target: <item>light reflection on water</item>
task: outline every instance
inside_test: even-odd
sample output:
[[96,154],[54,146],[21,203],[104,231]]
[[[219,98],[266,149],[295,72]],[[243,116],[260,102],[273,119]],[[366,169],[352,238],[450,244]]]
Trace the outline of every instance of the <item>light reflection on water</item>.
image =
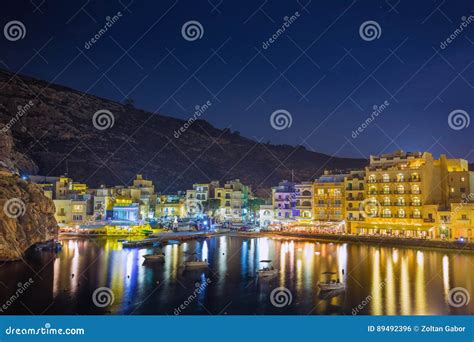
[[[171,314],[194,293],[198,286],[209,279],[209,283],[186,306],[181,314],[349,314],[360,305],[357,314],[388,315],[473,314],[474,302],[460,308],[452,308],[446,302],[452,287],[465,287],[471,294],[474,287],[474,277],[469,271],[474,263],[474,255],[435,250],[424,250],[279,239],[226,237],[222,236],[210,239],[191,241],[179,245],[168,245],[162,248],[165,258],[165,263],[143,264],[143,255],[151,253],[153,249],[123,249],[117,239],[65,239],[63,251],[56,256],[47,252],[36,253],[28,261],[30,266],[20,263],[7,264],[0,268],[0,279],[8,288],[0,288],[0,298],[5,302],[14,292],[17,283],[33,278],[36,283],[21,297],[21,302],[14,303],[5,314],[30,313],[22,304],[34,313],[59,314]],[[317,282],[323,279],[321,272],[335,272],[334,276],[346,284],[346,291],[332,297],[324,296],[318,291]],[[93,305],[92,294],[95,289],[104,286],[111,288],[116,299],[110,307],[98,308]],[[283,308],[274,308],[269,299],[271,291],[280,286],[288,288],[293,296],[291,304]],[[264,265],[259,261],[270,259],[280,272],[276,277],[266,280],[258,279],[257,270]],[[210,262],[211,269],[204,272],[183,270],[184,261],[196,258]],[[36,276],[33,270],[42,277]]]

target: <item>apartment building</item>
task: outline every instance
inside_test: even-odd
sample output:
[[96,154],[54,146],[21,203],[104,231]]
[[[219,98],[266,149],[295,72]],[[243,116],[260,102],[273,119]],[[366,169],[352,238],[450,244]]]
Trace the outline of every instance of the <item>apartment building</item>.
[[351,230],[350,229],[351,222],[356,221],[361,221],[365,218],[363,214],[360,209],[363,208],[365,203],[365,170],[360,170],[358,171],[351,171],[344,179],[344,192],[346,219],[347,222],[346,225],[347,230]]
[[350,232],[362,234],[376,234],[408,237],[437,238],[446,236],[444,231],[451,221],[445,217],[451,217],[452,206],[463,201],[470,193],[470,181],[473,175],[468,170],[468,162],[462,159],[448,159],[443,155],[436,161],[430,153],[396,151],[395,153],[370,157],[370,164],[365,169],[365,210],[361,211],[364,217],[363,221],[350,221]]
[[220,200],[220,207],[217,211],[216,215],[221,221],[232,222],[246,222],[248,211],[248,203],[250,191],[250,188],[242,183],[238,178],[225,183],[224,187],[219,187],[215,188],[215,198]]
[[278,186],[272,188],[272,204],[274,212],[274,217],[276,221],[283,222],[293,220],[298,214],[295,209],[297,196],[295,184],[292,182],[284,180],[278,184]]
[[313,182],[304,182],[299,184],[295,184],[295,193],[296,199],[295,203],[296,213],[295,215],[298,220],[303,221],[308,221],[312,220],[313,216]]
[[344,202],[344,179],[349,175],[345,174],[332,174],[328,171],[325,171],[324,175],[315,180],[313,184],[313,216],[314,220],[327,222],[328,221],[332,221],[339,222],[344,220],[345,216],[345,212],[343,204]]

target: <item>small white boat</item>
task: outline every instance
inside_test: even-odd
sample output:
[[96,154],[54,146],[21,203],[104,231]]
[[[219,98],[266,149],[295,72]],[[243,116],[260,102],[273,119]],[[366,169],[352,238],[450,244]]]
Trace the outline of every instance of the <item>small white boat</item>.
[[333,272],[323,272],[322,274],[326,275],[328,280],[324,281],[320,281],[318,282],[318,286],[321,290],[322,291],[329,291],[344,290],[345,288],[345,284],[339,280],[339,278],[336,279],[338,280],[332,279],[330,278],[337,273]]
[[208,264],[207,259],[203,261],[201,261],[197,259],[196,259],[192,261],[188,261],[184,262],[184,267],[187,268],[206,268],[209,266],[209,262]]
[[259,262],[268,264],[268,266],[264,266],[264,267],[258,270],[258,273],[259,277],[270,277],[274,276],[278,274],[278,270],[271,265],[272,261],[270,260],[262,260]]
[[148,255],[143,255],[143,259],[144,257],[146,261],[164,261],[165,259],[165,255],[163,254],[146,254]]
[[345,284],[340,282],[339,283],[335,281],[332,281],[328,282],[320,282],[319,281],[318,286],[321,290],[322,291],[332,291],[345,289]]

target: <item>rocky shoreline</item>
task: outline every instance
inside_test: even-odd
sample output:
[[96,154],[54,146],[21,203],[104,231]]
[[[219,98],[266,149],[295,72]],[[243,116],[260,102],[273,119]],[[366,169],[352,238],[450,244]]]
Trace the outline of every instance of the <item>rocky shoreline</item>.
[[54,216],[55,209],[53,201],[45,197],[41,188],[35,184],[22,180],[19,176],[12,174],[9,176],[4,173],[0,177],[0,220],[0,261],[12,261],[22,259],[24,252],[33,245],[37,243],[49,241],[57,238],[58,234],[58,226]]

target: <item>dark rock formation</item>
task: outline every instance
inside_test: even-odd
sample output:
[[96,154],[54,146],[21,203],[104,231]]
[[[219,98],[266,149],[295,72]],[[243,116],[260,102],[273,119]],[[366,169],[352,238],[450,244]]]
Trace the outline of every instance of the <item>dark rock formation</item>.
[[17,175],[8,173],[4,171],[0,171],[0,260],[16,260],[21,259],[23,254],[28,248],[37,243],[51,240],[57,238],[58,232],[58,227],[54,215],[54,205],[53,201],[44,196],[42,189],[38,186],[30,182],[26,182]]
[[[256,142],[228,129],[217,129],[204,120],[196,120],[187,126],[189,122],[155,113],[146,112],[132,107],[24,76],[16,76],[9,72],[0,70],[0,122],[10,126],[17,151],[24,153],[38,165],[40,174],[57,176],[68,171],[70,176],[78,181],[88,182],[91,186],[128,184],[137,172],[154,181],[158,191],[167,192],[186,189],[196,182],[207,182],[213,179],[224,181],[239,177],[243,182],[252,185],[253,190],[267,190],[283,179],[291,179],[293,169],[295,181],[313,180],[326,169],[342,169],[363,167],[368,161],[361,159],[338,158],[306,150],[303,146],[275,145]],[[93,125],[93,115],[99,110],[106,110],[113,114],[113,126],[102,131]],[[184,132],[179,129],[183,127],[187,127]]]

